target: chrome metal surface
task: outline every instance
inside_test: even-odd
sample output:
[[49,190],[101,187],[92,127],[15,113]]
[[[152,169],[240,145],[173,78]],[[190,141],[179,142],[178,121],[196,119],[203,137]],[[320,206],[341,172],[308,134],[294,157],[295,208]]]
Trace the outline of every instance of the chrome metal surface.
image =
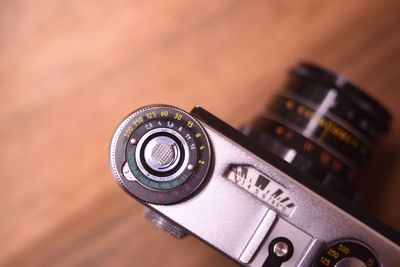
[[194,165],[190,164],[187,166],[188,171],[189,170],[193,170],[194,169]]
[[283,242],[279,242],[274,245],[273,250],[274,254],[279,257],[282,257],[288,254],[289,250],[289,247],[287,243]]
[[128,163],[125,163],[122,170],[125,177],[127,179],[131,181],[136,181],[136,179],[130,169]]
[[[189,159],[189,147],[181,135],[175,131],[167,128],[157,128],[149,131],[141,137],[137,144],[136,152],[136,163],[139,169],[149,178],[156,181],[169,181],[174,179],[180,175],[187,166]],[[179,157],[184,157],[182,165],[177,171],[169,175],[162,176],[151,173],[145,169],[142,161],[141,163],[140,156],[141,150],[144,150],[144,155],[146,163],[154,170],[160,172],[166,172],[176,167],[179,161]],[[166,136],[156,136],[163,133],[167,133],[172,135],[177,138],[183,147],[183,152],[178,148],[178,144],[171,138]]]
[[244,248],[239,258],[239,260],[243,263],[249,263],[249,262],[267,235],[267,234],[271,228],[277,216],[275,212],[271,210],[268,210],[265,215],[261,220],[260,224],[259,225]]
[[130,142],[132,145],[136,145],[137,144],[137,140],[133,138],[130,140]]
[[296,156],[297,155],[297,151],[294,149],[289,149],[285,154],[283,157],[283,159],[289,163],[291,163]]
[[180,151],[178,145],[172,138],[165,136],[157,136],[150,140],[144,149],[144,158],[149,167],[156,171],[163,172],[168,171],[172,169],[177,165],[180,155]]
[[321,240],[315,239],[314,239],[310,241],[308,246],[305,251],[302,257],[303,258],[300,258],[296,266],[297,267],[310,267],[315,260],[316,257],[320,251],[322,246],[324,244]]

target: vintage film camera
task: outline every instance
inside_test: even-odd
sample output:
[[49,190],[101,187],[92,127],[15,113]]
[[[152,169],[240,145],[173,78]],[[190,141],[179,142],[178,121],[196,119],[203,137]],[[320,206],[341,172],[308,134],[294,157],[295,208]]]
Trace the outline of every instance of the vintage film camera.
[[146,206],[145,215],[154,223],[178,238],[191,234],[218,250],[235,261],[245,266],[395,267],[400,265],[399,233],[353,207],[350,201],[357,192],[356,173],[365,163],[371,151],[371,147],[388,128],[390,116],[386,110],[359,89],[341,77],[310,64],[301,64],[292,70],[289,82],[263,114],[238,131],[202,108],[197,106],[189,113],[168,105],[152,105],[141,108],[128,115],[116,129],[110,148],[110,162],[114,178],[125,191]]

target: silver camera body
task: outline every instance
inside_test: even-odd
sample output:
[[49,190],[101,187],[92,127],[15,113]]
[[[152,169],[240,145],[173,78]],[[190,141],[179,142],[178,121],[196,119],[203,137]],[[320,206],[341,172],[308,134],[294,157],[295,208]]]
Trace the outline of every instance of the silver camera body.
[[178,237],[191,234],[244,266],[328,266],[343,267],[347,266],[388,267],[400,266],[399,236],[397,232],[354,209],[345,200],[321,186],[318,182],[290,166],[291,154],[283,160],[262,149],[253,141],[200,107],[195,107],[190,114],[170,106],[156,105],[142,108],[128,115],[117,128],[110,145],[110,162],[114,178],[125,191],[138,200],[147,208],[146,214],[153,222]]

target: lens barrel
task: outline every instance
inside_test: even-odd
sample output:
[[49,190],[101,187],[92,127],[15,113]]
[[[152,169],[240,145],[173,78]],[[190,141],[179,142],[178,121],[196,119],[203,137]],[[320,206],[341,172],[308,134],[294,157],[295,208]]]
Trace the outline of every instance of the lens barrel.
[[388,131],[391,117],[387,110],[360,89],[342,77],[315,65],[305,63],[297,66],[290,72],[290,78],[284,87],[266,109],[264,113],[256,117],[254,121],[244,127],[243,132],[252,138],[258,141],[260,145],[276,154],[299,169],[321,181],[325,185],[351,200],[357,191],[357,172],[365,166],[372,152],[373,146],[383,134]]

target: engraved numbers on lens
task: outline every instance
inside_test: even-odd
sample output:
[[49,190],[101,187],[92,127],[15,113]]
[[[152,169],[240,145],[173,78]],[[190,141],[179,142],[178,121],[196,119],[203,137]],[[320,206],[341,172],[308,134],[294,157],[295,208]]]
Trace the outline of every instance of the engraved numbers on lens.
[[158,204],[172,204],[187,198],[202,184],[206,177],[210,164],[210,145],[206,133],[201,125],[189,114],[174,107],[161,105],[146,107],[130,115],[123,123],[127,122],[117,143],[125,150],[125,159],[117,163],[121,171],[121,184],[133,195],[147,202]]

